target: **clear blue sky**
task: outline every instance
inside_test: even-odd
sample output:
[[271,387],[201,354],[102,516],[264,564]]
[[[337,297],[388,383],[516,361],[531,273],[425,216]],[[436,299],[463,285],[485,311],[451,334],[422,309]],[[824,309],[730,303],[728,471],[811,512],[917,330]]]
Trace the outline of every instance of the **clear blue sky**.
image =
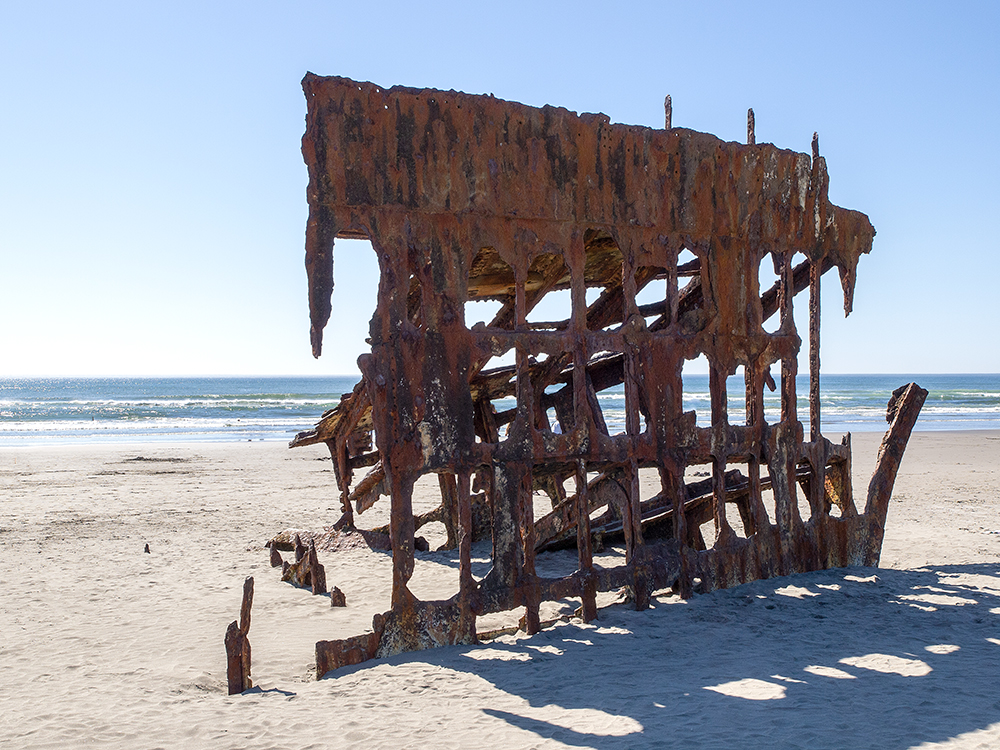
[[755,108],[758,140],[806,152],[815,129],[830,168],[832,201],[868,213],[878,230],[873,253],[860,262],[854,315],[844,321],[833,277],[824,287],[823,366],[829,372],[1000,372],[1000,244],[995,220],[1000,210],[1000,3],[606,3],[168,2],[0,2],[0,375],[344,374],[353,372],[375,301],[375,258],[358,243],[337,243],[333,313],[322,360],[310,357],[303,250],[306,172],[299,149],[306,108],[299,83],[306,70],[393,85],[427,86],[608,114],[616,122],[662,127],[663,95],[673,95],[675,124],[742,141],[747,107]]

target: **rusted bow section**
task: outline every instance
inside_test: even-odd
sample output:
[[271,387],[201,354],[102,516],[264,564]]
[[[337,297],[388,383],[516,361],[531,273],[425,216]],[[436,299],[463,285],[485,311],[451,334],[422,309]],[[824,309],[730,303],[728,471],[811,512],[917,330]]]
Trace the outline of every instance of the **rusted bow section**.
[[[596,592],[628,586],[638,609],[647,606],[652,591],[672,587],[684,596],[761,578],[838,566],[877,563],[895,471],[926,393],[914,384],[895,394],[886,436],[863,514],[857,511],[852,492],[850,439],[834,444],[820,434],[819,354],[820,284],[822,273],[837,267],[849,313],[859,256],[870,251],[875,231],[865,215],[829,204],[827,170],[814,136],[812,156],[755,143],[751,113],[747,146],[676,127],[658,130],[610,123],[608,117],[443,91],[391,88],[310,74],[302,81],[309,106],[302,151],[309,169],[307,248],[313,352],[319,356],[333,288],[333,245],[336,237],[370,238],[382,272],[371,328],[371,352],[358,360],[364,379],[314,430],[296,437],[293,446],[325,441],[332,451],[347,526],[382,495],[391,496],[392,609],[375,617],[373,634],[317,643],[317,673],[400,651],[476,641],[476,617],[523,606],[527,631],[539,629],[539,602],[579,596],[584,620],[596,617]],[[416,524],[441,520],[460,559],[457,593],[448,601],[420,601],[410,592]],[[800,340],[793,318],[793,298],[809,288],[809,440],[799,420],[796,379]],[[702,355],[708,360],[711,412],[704,428],[683,408],[684,364]],[[536,551],[566,545],[578,547],[577,571],[554,579],[536,574]],[[415,480],[430,471],[438,474],[443,504],[435,512],[415,520],[411,500]],[[730,424],[725,379],[741,370],[746,383],[745,419]],[[472,574],[471,545],[478,536],[492,537],[492,570],[479,581]],[[771,365],[780,367],[781,414],[765,414],[764,387],[775,388]],[[619,394],[625,417],[617,424],[604,407],[608,394]],[[602,555],[603,542],[623,540],[625,559]],[[640,470],[656,470],[655,492],[640,483]],[[545,515],[534,506],[537,489],[549,496]],[[483,300],[493,302],[486,319],[474,324]],[[708,479],[685,482],[700,467]],[[505,354],[512,364],[488,366]],[[353,472],[372,467],[358,484]]]

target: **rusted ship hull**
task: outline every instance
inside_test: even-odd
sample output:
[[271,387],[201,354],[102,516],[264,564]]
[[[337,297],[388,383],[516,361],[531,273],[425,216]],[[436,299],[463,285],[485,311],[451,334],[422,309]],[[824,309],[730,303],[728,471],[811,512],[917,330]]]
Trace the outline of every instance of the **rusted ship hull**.
[[[850,442],[833,443],[822,436],[819,382],[820,283],[823,273],[837,267],[849,313],[859,257],[870,250],[875,231],[865,215],[829,204],[826,165],[815,138],[811,156],[756,143],[751,124],[746,146],[669,125],[661,130],[612,124],[608,118],[451,92],[394,88],[308,74],[303,83],[309,109],[302,151],[310,172],[306,252],[314,355],[319,356],[333,288],[333,247],[336,237],[367,237],[379,259],[381,282],[371,329],[371,353],[359,358],[363,381],[312,431],[299,436],[292,445],[325,442],[331,449],[343,506],[343,527],[384,493],[391,498],[392,610],[376,616],[372,634],[317,644],[317,673],[400,651],[475,641],[477,616],[523,607],[526,630],[539,629],[539,602],[579,596],[584,620],[596,617],[596,592],[628,586],[639,609],[647,606],[651,592],[672,586],[684,596],[756,579],[842,565],[877,564],[894,473],[926,393],[913,384],[893,398],[889,429],[862,513],[853,503]],[[435,514],[459,553],[458,591],[448,602],[419,601],[408,588],[414,561],[413,485],[431,471],[439,476],[443,504]],[[684,363],[703,355],[708,359],[711,402],[710,426],[702,428],[682,404]],[[809,290],[809,437],[799,420],[796,378],[801,341],[793,316],[795,294]],[[535,573],[536,550],[568,542],[579,549],[576,572],[548,579]],[[594,560],[594,531],[621,534],[625,562],[609,569]],[[730,424],[725,380],[741,369],[746,383],[745,421]],[[472,574],[470,550],[476,534],[492,537],[492,570],[479,581]],[[608,428],[599,394],[620,386],[624,391],[624,429]],[[767,418],[763,394],[780,367],[781,413]],[[469,303],[493,300],[491,319],[472,326]],[[545,297],[562,299],[563,313],[541,320],[535,311]],[[657,469],[660,490],[644,498],[639,470]],[[697,465],[712,473],[699,495],[684,476]],[[536,520],[536,490],[545,492],[552,508]],[[762,263],[777,277],[772,287],[760,289]],[[514,364],[489,366],[509,352]],[[353,473],[365,466],[371,471],[357,484]],[[798,492],[810,510],[800,514]]]

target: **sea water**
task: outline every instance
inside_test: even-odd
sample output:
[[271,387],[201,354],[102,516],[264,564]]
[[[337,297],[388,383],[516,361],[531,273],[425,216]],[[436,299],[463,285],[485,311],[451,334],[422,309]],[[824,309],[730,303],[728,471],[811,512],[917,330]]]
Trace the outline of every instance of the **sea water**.
[[[0,446],[167,441],[287,441],[316,423],[324,411],[337,405],[342,394],[352,391],[358,376],[325,377],[253,377],[0,379]],[[821,376],[822,430],[828,437],[849,432],[884,431],[886,405],[894,389],[912,380],[930,392],[915,429],[920,430],[1000,429],[1000,375],[828,375]],[[708,426],[710,415],[708,375],[684,375],[684,410],[695,412],[699,426]],[[625,396],[621,386],[598,395],[610,433],[624,432]],[[737,424],[745,420],[743,378],[731,377],[727,385],[729,422]],[[796,382],[799,417],[808,433],[808,378],[800,375]],[[780,382],[775,392],[765,391],[765,419],[773,424],[780,416]],[[498,411],[515,405],[513,398],[496,401]]]
[[[929,392],[915,429],[921,431],[1000,429],[1000,374],[852,375],[830,374],[821,376],[821,430],[829,436],[852,432],[884,432],[887,428],[886,409],[893,390],[914,381]],[[699,427],[708,426],[712,417],[708,375],[684,375],[684,411],[695,411]],[[623,386],[601,392],[598,396],[610,434],[625,430],[625,398]],[[745,384],[743,375],[727,380],[727,413],[730,424],[745,424]],[[775,377],[775,391],[764,390],[765,421],[772,424],[780,420],[781,406],[781,378]],[[796,379],[797,411],[807,436],[809,431],[808,375],[799,375]]]
[[0,379],[0,445],[24,445],[111,442],[290,440],[297,432],[310,428],[324,412],[338,404],[342,393],[350,392],[357,381],[356,377],[237,377]]

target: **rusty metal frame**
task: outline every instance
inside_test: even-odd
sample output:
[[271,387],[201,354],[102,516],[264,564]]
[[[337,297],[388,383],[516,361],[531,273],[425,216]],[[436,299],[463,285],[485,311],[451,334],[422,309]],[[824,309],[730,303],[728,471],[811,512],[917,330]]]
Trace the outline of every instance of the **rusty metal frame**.
[[[439,645],[477,642],[477,616],[523,607],[526,631],[539,630],[539,602],[579,596],[585,621],[597,617],[596,592],[628,586],[637,609],[646,607],[653,591],[672,587],[683,596],[757,579],[836,566],[877,564],[892,480],[926,392],[914,385],[898,393],[863,513],[852,499],[850,437],[833,444],[820,433],[819,349],[821,276],[836,266],[850,313],[858,258],[871,250],[874,229],[866,216],[829,203],[827,168],[814,135],[812,156],[757,143],[750,111],[746,146],[671,125],[669,96],[664,130],[614,124],[605,116],[526,106],[485,96],[394,87],[308,74],[302,82],[309,108],[302,150],[309,172],[306,253],[314,354],[319,357],[333,289],[333,246],[336,238],[369,238],[378,257],[381,277],[369,353],[358,359],[363,381],[310,432],[299,435],[292,445],[325,442],[331,449],[343,506],[342,528],[384,494],[391,496],[392,610],[375,616],[372,634],[317,643],[317,677],[344,664]],[[440,519],[459,552],[458,592],[446,601],[419,601],[410,591],[417,523]],[[682,402],[684,362],[705,354],[710,366],[711,426],[701,428]],[[796,374],[801,341],[792,315],[794,296],[809,289],[809,440],[799,419]],[[570,575],[549,579],[535,573],[536,551],[568,543],[578,548],[578,568]],[[438,473],[443,505],[421,520],[412,514],[413,483],[428,472]],[[626,417],[622,433],[609,431],[596,394],[622,384]],[[728,420],[726,379],[742,366],[746,382],[746,424]],[[531,321],[531,312],[546,294],[567,290],[571,304],[563,320]],[[624,538],[626,564],[607,568],[595,561],[594,543],[606,534]],[[492,570],[479,581],[472,575],[471,544],[481,534],[493,537]],[[781,416],[766,422],[763,394],[774,364],[780,365]],[[466,303],[481,298],[501,303],[493,322],[466,327]],[[650,499],[640,496],[639,469],[658,469],[661,490]],[[771,262],[778,280],[771,289],[759,289],[759,265]],[[641,306],[636,295],[651,283],[662,286],[662,298]],[[535,521],[535,490],[548,493],[552,509]],[[686,469],[710,466],[710,480],[685,483]],[[514,351],[513,366],[487,369],[490,359]],[[715,539],[705,540],[698,527],[712,519]],[[808,519],[799,513],[798,491],[809,501]],[[497,411],[496,400],[516,398],[516,406]],[[763,322],[776,314],[781,323],[769,334]],[[761,498],[773,493],[772,518]],[[354,471],[372,467],[358,484]],[[678,262],[685,248],[695,260]]]

